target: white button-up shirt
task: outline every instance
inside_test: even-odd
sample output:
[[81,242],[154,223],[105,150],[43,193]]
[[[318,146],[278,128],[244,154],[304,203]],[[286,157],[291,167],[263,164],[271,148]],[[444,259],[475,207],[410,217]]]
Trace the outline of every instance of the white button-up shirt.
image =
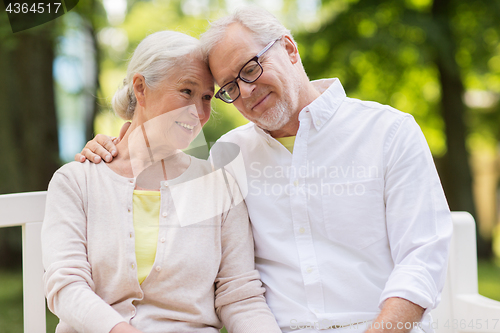
[[[388,297],[404,298],[427,309],[423,322],[430,322],[429,311],[437,305],[445,279],[449,243],[452,227],[449,209],[425,138],[412,116],[384,105],[347,98],[339,79],[314,81],[314,85],[323,94],[299,113],[300,124],[292,154],[275,139],[251,122],[224,135],[219,141],[236,143],[240,148],[242,160],[236,159],[225,168],[234,175],[244,193],[254,231],[256,264],[266,288],[266,299],[283,332],[328,328],[373,320]],[[361,325],[349,328],[349,332],[364,331],[368,327]]]

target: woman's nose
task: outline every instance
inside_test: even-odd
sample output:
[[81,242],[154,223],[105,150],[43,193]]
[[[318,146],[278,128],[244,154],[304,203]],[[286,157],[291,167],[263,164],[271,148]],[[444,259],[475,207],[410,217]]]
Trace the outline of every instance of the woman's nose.
[[198,105],[194,104],[192,104],[189,108],[189,112],[192,117],[202,120],[205,116],[202,103],[198,103]]

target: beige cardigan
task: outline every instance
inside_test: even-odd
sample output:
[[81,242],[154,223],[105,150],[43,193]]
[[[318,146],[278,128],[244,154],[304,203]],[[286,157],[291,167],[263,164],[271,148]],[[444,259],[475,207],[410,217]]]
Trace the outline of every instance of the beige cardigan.
[[161,183],[161,201],[160,224],[156,258],[152,270],[141,286],[137,279],[134,231],[132,217],[132,200],[136,179],[123,177],[115,173],[104,163],[97,164],[72,162],[61,167],[54,175],[49,185],[45,217],[42,230],[43,263],[45,268],[44,283],[49,309],[61,319],[56,332],[72,332],[107,333],[118,323],[124,320],[145,333],[186,332],[218,332],[223,323],[230,332],[281,332],[264,299],[264,290],[254,265],[253,241],[246,208],[236,183],[228,174],[228,185],[220,169],[214,173],[207,162],[191,158],[191,164],[184,174],[174,180]]

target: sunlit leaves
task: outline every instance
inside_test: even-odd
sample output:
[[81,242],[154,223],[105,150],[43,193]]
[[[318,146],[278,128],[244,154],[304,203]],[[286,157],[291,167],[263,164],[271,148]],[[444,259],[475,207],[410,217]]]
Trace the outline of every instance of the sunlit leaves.
[[[431,13],[433,0],[378,1],[372,0],[341,2],[344,7],[328,21],[324,22],[317,32],[297,35],[304,64],[311,79],[328,76],[339,77],[350,96],[381,102],[413,114],[423,129],[434,154],[439,156],[445,152],[444,125],[439,112],[441,96],[438,71],[433,63],[437,53],[447,52],[451,46],[451,41],[444,37]],[[457,0],[450,18],[456,46],[455,59],[459,66],[466,89],[478,89],[498,94],[500,90],[500,48],[499,44],[500,4],[495,1],[478,0],[465,2]],[[489,143],[491,128],[480,127],[482,116],[477,116],[478,108],[470,108],[468,117],[471,133],[478,133],[475,140],[484,133],[485,140]],[[499,113],[497,101],[492,108],[492,113]],[[326,57],[323,50],[329,50]],[[327,1],[325,7],[333,3]]]
[[405,5],[409,8],[419,11],[429,11],[432,5],[432,0],[405,0]]

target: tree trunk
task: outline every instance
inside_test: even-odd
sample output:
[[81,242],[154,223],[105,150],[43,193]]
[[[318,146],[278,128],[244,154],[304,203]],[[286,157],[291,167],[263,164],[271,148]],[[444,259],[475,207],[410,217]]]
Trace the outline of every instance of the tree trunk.
[[88,21],[85,25],[87,31],[92,41],[92,45],[94,53],[94,63],[95,67],[93,89],[91,96],[94,96],[92,106],[92,110],[85,115],[85,136],[86,142],[94,138],[96,133],[94,131],[94,123],[97,115],[100,109],[100,105],[98,99],[100,91],[99,75],[100,71],[101,53],[97,39],[96,32],[96,25],[94,15],[98,10],[96,9],[97,5],[96,1],[92,0],[89,5],[92,9],[91,15],[87,15],[87,21]]
[[[456,48],[452,31],[450,25],[452,10],[451,0],[434,0],[432,11],[440,36],[439,41],[436,45],[435,62],[440,74],[441,94],[441,108],[445,126],[445,132],[447,140],[447,152],[442,161],[440,173],[448,201],[451,210],[466,210],[476,217],[473,197],[471,172],[469,162],[469,155],[466,149],[466,129],[464,121],[465,107],[462,99],[464,88],[460,74],[460,70],[455,60]],[[476,232],[478,256],[484,258],[489,258],[493,255],[491,240],[487,241],[481,237],[476,223]]]
[[[46,190],[48,183],[59,164],[57,127],[53,83],[52,65],[54,56],[53,50],[54,38],[54,23],[48,23],[44,25],[14,34],[3,29],[0,35],[0,72],[3,78],[0,82],[0,155],[2,159],[0,163],[0,194],[25,191]],[[20,264],[20,239],[19,228],[8,228],[0,230],[0,250],[2,254],[0,258],[0,266],[15,263]],[[0,19],[2,24],[6,24],[5,20]]]

